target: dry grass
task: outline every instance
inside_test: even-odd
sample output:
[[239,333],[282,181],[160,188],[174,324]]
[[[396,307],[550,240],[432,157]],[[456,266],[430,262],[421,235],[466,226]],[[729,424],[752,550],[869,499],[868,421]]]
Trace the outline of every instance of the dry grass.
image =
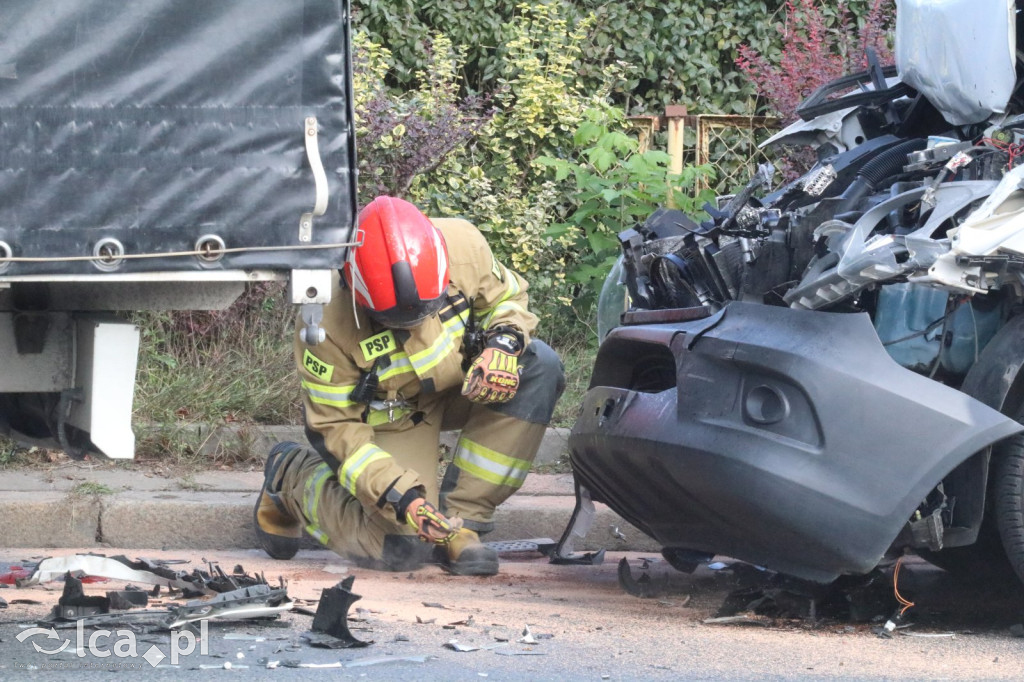
[[[134,318],[144,332],[136,388],[134,422],[165,425],[163,430],[149,431],[139,444],[140,455],[166,455],[185,465],[203,447],[202,435],[190,435],[189,426],[199,424],[217,425],[227,423],[292,424],[300,419],[300,405],[292,351],[293,307],[286,302],[282,284],[251,284],[244,295],[225,312],[143,313]],[[226,459],[237,459],[237,452],[224,454]]]
[[[250,467],[255,465],[252,443],[244,426],[231,438],[219,442],[212,452],[202,449],[211,432],[199,432],[196,425],[249,424],[301,424],[300,400],[292,352],[294,309],[285,299],[283,285],[253,284],[233,306],[223,312],[143,313],[132,318],[144,332],[136,387],[134,424],[161,426],[137,429],[137,451],[140,459],[157,458],[187,471],[211,466]],[[594,354],[593,333],[578,320],[567,320],[554,325],[544,324],[539,335],[556,347],[566,367],[567,388],[555,412],[553,426],[571,427],[589,380]]]

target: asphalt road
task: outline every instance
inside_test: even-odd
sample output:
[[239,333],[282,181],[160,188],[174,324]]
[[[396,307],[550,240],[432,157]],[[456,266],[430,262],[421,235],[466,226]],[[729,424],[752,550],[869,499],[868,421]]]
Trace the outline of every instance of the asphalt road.
[[[228,571],[240,563],[249,573],[263,572],[272,584],[284,577],[289,596],[314,610],[321,591],[354,574],[353,591],[362,596],[349,613],[354,636],[374,643],[364,648],[333,650],[311,648],[302,638],[313,621],[309,615],[291,612],[272,622],[220,622],[209,625],[205,652],[182,653],[171,665],[172,642],[167,632],[135,636],[135,656],[96,656],[116,648],[128,653],[128,631],[97,635],[91,651],[88,638],[97,631],[83,629],[82,656],[78,656],[75,629],[61,630],[54,639],[41,633],[17,639],[48,613],[61,594],[62,583],[0,590],[9,607],[0,610],[0,679],[107,680],[117,670],[121,679],[238,679],[307,680],[329,675],[331,679],[388,680],[879,680],[1020,680],[1024,666],[1024,639],[1012,636],[1011,626],[1024,620],[1024,590],[1019,586],[967,585],[914,558],[904,565],[899,584],[901,594],[916,603],[907,613],[910,626],[885,639],[872,632],[879,623],[860,623],[818,612],[815,618],[752,618],[743,625],[706,624],[738,589],[757,590],[771,583],[748,566],[738,565],[715,571],[703,566],[692,575],[682,574],[650,555],[610,553],[601,566],[552,566],[539,556],[520,554],[504,561],[501,574],[488,578],[459,578],[429,566],[415,573],[389,574],[358,569],[323,551],[304,551],[292,562],[274,562],[254,551],[159,552],[109,548],[106,555],[187,560],[186,568],[203,567],[203,559],[215,561]],[[625,556],[650,596],[643,599],[623,591],[616,565]],[[0,550],[0,565],[41,557],[74,554],[74,550]],[[86,595],[101,595],[124,584],[113,582],[85,585]],[[155,668],[142,656],[155,647],[164,657]],[[882,590],[885,611],[897,606],[886,582]],[[336,666],[327,669],[287,668],[289,663]],[[452,640],[479,650],[460,652],[447,647]],[[43,654],[60,646],[69,642],[58,655]],[[188,644],[178,636],[179,652]]]

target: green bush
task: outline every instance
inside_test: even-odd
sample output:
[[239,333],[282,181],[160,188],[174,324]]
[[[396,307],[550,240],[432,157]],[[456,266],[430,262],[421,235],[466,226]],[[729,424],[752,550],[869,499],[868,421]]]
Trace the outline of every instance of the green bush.
[[709,166],[688,167],[680,175],[669,172],[670,155],[659,151],[639,151],[637,140],[623,132],[623,115],[614,108],[603,106],[589,110],[573,137],[574,151],[569,158],[543,157],[537,161],[542,165],[554,169],[556,182],[569,181],[574,190],[575,205],[565,221],[551,226],[546,233],[556,239],[567,240],[573,257],[569,279],[579,285],[577,300],[589,309],[594,303],[601,284],[620,253],[618,233],[640,222],[660,207],[673,206],[696,218],[702,215],[702,206],[715,197],[709,189],[694,193],[697,180],[714,172]]
[[750,44],[763,53],[781,47],[771,21],[782,2],[694,2],[690,0],[643,0],[615,3],[599,0],[549,1],[539,0],[519,5],[491,0],[355,0],[354,22],[376,42],[389,47],[396,62],[388,78],[389,85],[405,89],[416,86],[418,72],[422,72],[431,59],[426,48],[434,35],[443,34],[464,48],[463,87],[472,92],[492,92],[498,87],[518,23],[531,13],[545,6],[564,15],[572,26],[590,20],[589,36],[577,58],[576,72],[584,91],[598,90],[607,68],[614,66],[624,69],[626,77],[614,90],[614,103],[632,112],[658,111],[667,103],[681,103],[700,113],[749,113],[754,91],[738,74],[734,64],[739,44]]
[[412,185],[411,198],[433,215],[460,215],[474,222],[485,232],[496,255],[531,282],[532,307],[538,311],[550,337],[554,320],[563,320],[572,293],[566,275],[573,241],[567,238],[552,239],[546,230],[575,206],[574,187],[556,181],[551,171],[535,162],[539,157],[566,157],[573,152],[572,135],[586,112],[603,102],[609,87],[593,92],[584,91],[575,70],[589,27],[588,21],[572,24],[562,4],[519,5],[518,21],[508,28],[506,55],[499,78],[500,88],[494,95],[495,115],[470,144],[456,151],[434,171],[420,176]]

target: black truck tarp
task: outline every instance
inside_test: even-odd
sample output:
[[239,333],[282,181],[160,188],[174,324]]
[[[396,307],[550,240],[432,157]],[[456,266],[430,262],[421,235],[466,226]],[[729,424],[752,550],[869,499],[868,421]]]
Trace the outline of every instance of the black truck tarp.
[[[252,268],[336,268],[344,250],[322,247],[348,241],[355,213],[355,158],[352,117],[348,2],[336,0],[6,0],[0,6],[0,237],[14,258],[51,260],[1,262],[2,276],[100,273],[90,260],[68,260],[92,255],[98,242],[117,239],[129,257],[114,268],[119,272]],[[305,146],[307,117],[317,118],[319,154],[326,172],[330,198],[325,215],[315,219],[309,241],[299,241],[300,216],[313,209],[316,196],[314,176]],[[131,255],[194,251],[199,238],[210,234],[222,240],[227,253],[213,264],[191,256],[130,259]]]

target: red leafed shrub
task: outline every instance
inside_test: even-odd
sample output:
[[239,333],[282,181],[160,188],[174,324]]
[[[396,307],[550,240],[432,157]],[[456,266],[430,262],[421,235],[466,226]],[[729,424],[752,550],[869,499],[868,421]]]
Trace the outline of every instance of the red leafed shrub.
[[866,12],[857,20],[845,3],[827,9],[820,0],[786,0],[784,22],[776,26],[784,44],[777,62],[747,45],[740,46],[736,65],[775,111],[788,123],[796,118],[795,112],[800,103],[818,87],[844,75],[863,70],[867,67],[866,48],[874,47],[881,63],[885,65],[893,63],[890,35],[894,17],[893,0],[868,0]]

